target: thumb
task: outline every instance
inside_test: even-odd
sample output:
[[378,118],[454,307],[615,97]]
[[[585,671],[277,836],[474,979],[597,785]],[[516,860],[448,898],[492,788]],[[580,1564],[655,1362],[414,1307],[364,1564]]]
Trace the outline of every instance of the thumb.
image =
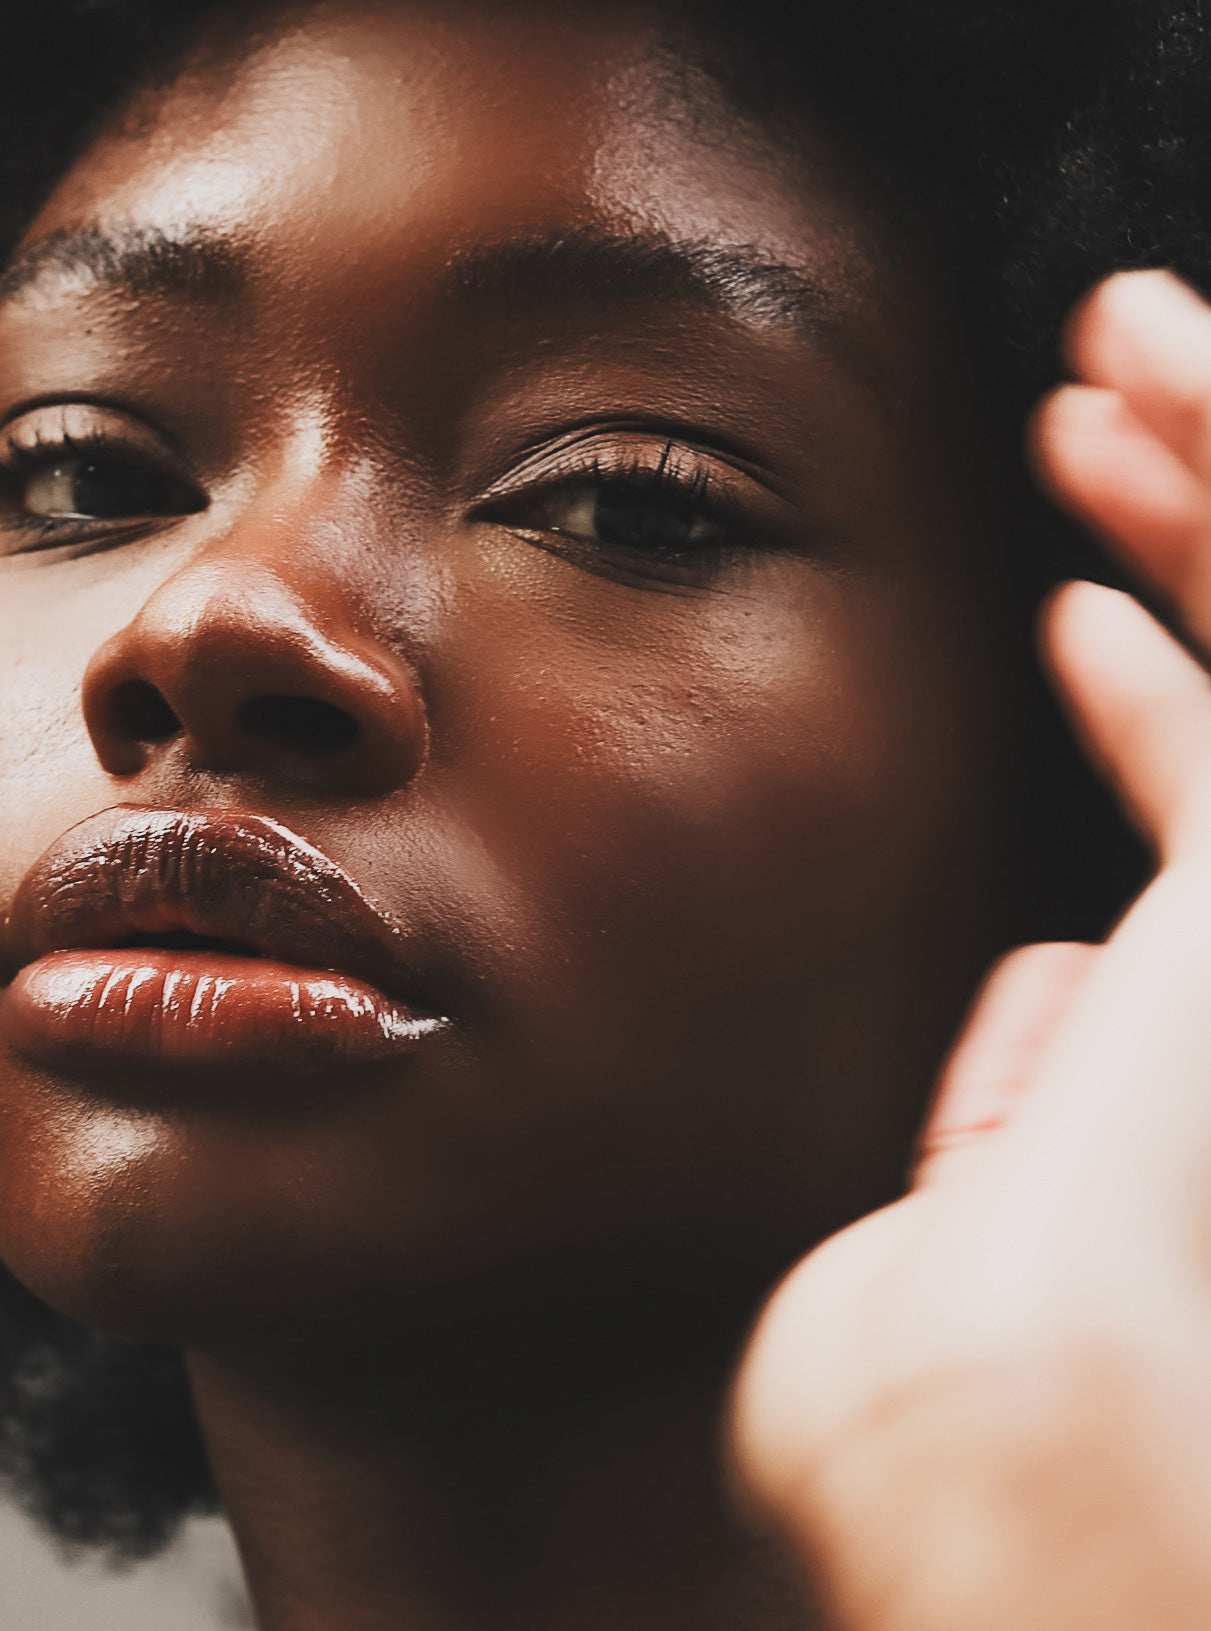
[[1097,946],[1074,942],[1029,944],[1006,955],[987,977],[941,1075],[932,1108],[919,1141],[914,1187],[935,1183],[957,1155],[1001,1126],[1029,1085],[1034,1070],[1098,953]]

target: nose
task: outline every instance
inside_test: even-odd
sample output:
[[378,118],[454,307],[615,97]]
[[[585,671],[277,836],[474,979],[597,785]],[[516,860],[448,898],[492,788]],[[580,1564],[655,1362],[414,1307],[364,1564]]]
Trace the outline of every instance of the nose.
[[369,796],[406,785],[420,767],[425,752],[425,720],[420,696],[407,665],[379,642],[358,633],[343,612],[332,609],[333,596],[287,581],[264,562],[228,556],[193,562],[159,587],[128,626],[102,646],[88,667],[82,689],[85,720],[101,765],[115,777],[132,778],[169,753],[180,755],[189,768],[231,775],[248,775],[316,793]]

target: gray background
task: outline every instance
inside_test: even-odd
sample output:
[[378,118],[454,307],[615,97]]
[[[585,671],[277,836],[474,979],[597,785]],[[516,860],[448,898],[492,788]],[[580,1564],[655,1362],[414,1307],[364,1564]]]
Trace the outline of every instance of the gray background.
[[181,1541],[160,1557],[117,1575],[91,1557],[68,1558],[14,1507],[0,1502],[0,1631],[232,1631],[253,1626],[242,1587],[234,1547],[225,1524],[219,1519],[195,1520],[186,1527]]

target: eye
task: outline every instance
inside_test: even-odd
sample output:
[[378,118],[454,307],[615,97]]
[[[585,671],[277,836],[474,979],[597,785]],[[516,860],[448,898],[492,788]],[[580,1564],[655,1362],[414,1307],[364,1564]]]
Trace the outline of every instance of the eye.
[[678,438],[657,438],[640,428],[595,429],[538,451],[507,476],[475,508],[476,518],[501,525],[594,571],[693,582],[708,580],[757,550],[781,547],[790,532],[790,508],[736,458]]
[[197,484],[184,474],[181,459],[170,442],[149,424],[122,411],[86,402],[36,408],[11,423],[0,442],[0,532],[7,532],[15,552],[120,541],[130,527],[192,514],[207,508],[208,500]]
[[704,496],[690,488],[672,488],[666,479],[606,478],[546,494],[534,507],[536,522],[552,531],[604,546],[640,551],[675,552],[728,542],[730,531],[724,519],[711,515],[704,504]]
[[19,502],[27,514],[50,519],[124,520],[192,513],[203,507],[202,502],[177,479],[160,470],[126,457],[95,454],[61,458],[27,472],[20,485]]

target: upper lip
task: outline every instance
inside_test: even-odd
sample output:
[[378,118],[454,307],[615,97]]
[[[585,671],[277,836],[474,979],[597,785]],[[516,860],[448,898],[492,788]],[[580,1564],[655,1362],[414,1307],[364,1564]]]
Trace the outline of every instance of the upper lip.
[[251,954],[302,967],[335,971],[364,979],[388,994],[416,1001],[419,978],[408,956],[403,933],[370,903],[344,869],[283,826],[268,818],[221,811],[186,812],[121,806],[92,817],[67,831],[32,867],[17,890],[4,935],[3,979],[47,954],[73,949],[118,947],[184,931],[216,941],[237,943]]

